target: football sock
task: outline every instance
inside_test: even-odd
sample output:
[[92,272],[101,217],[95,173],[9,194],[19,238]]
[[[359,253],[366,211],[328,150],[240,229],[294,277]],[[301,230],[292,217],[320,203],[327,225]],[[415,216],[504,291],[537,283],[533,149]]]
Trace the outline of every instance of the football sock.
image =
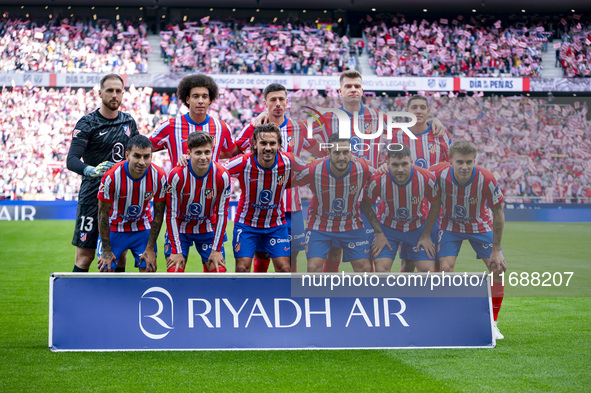
[[255,257],[253,263],[254,267],[254,271],[255,273],[260,272],[267,272],[269,267],[270,262],[270,258],[259,258]]
[[493,282],[493,285],[491,287],[491,291],[493,310],[493,315],[494,321],[497,321],[498,316],[502,303],[504,295],[504,286],[499,282]]
[[168,267],[167,272],[172,273],[176,273],[174,272],[180,273],[185,271],[184,268],[180,267],[177,267],[173,266],[169,268]]
[[[210,270],[209,271],[206,264],[203,264],[203,272],[207,272],[216,273],[218,272],[214,269]],[[220,266],[218,267],[219,273],[223,273],[227,272],[226,268],[224,266]]]
[[322,272],[337,272],[339,271],[340,261],[336,260],[337,261],[333,261],[325,260],[325,261]]
[[75,265],[72,271],[73,272],[87,272],[90,270],[88,269],[82,269]]

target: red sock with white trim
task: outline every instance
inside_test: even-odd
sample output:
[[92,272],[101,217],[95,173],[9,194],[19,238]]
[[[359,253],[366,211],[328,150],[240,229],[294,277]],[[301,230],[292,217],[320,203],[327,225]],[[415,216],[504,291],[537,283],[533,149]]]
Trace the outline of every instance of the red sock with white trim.
[[493,311],[493,315],[494,321],[497,321],[498,315],[501,308],[502,303],[504,296],[504,285],[499,282],[493,282],[493,284],[491,287],[491,291]]
[[[215,268],[214,266],[213,270],[208,270],[207,265],[205,264],[203,264],[203,272],[210,273],[215,273],[217,272]],[[219,273],[223,273],[227,272],[226,268],[224,266],[220,266],[218,267]]]
[[254,269],[254,273],[261,272],[267,272],[270,264],[270,258],[259,258],[255,257],[253,261]]

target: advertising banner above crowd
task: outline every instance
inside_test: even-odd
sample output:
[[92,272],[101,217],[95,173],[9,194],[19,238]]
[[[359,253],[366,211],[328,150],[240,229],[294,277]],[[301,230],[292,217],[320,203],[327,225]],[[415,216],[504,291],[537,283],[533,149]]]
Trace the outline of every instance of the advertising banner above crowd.
[[[511,92],[548,91],[561,92],[591,92],[591,78],[517,78],[495,77],[389,77],[372,75],[363,77],[363,86],[366,91],[424,91]],[[279,74],[262,75],[258,74],[210,74],[220,87],[231,89],[248,89],[255,88],[262,89],[270,83],[281,83],[289,90],[310,89],[321,90],[330,89],[337,90],[339,86],[339,76],[322,76]],[[90,88],[97,86],[104,74],[90,73],[68,74],[44,73],[0,73],[0,82],[3,86],[42,87],[85,87]],[[127,86],[162,88],[176,88],[179,82],[187,74],[133,74],[123,76]]]

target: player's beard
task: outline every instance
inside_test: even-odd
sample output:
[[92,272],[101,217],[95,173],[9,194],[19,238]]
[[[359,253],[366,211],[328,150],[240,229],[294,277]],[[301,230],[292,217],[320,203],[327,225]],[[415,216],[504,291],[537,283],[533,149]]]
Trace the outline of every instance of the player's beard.
[[121,102],[116,100],[115,101],[111,100],[112,101],[103,101],[103,103],[109,110],[114,111],[118,110],[121,104]]

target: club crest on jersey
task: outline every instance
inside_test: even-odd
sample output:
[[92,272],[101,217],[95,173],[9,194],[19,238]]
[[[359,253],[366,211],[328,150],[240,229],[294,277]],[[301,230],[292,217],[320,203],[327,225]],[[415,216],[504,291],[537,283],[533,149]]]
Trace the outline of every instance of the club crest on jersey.
[[153,195],[153,192],[146,192],[145,194],[145,198],[143,199],[147,200],[151,199]]
[[213,189],[205,189],[204,194],[207,199],[212,199],[214,194],[213,193]]
[[350,194],[352,195],[356,193],[357,191],[357,185],[351,185],[350,188]]
[[283,185],[285,182],[285,176],[283,175],[278,175],[277,182],[278,185]]
[[294,141],[292,136],[287,136],[287,142],[289,146],[293,147],[294,145]]
[[372,123],[370,122],[366,122],[365,121],[364,126],[365,131],[366,131],[371,127]]
[[436,153],[436,147],[435,143],[429,143],[428,146],[429,152],[432,154]]
[[413,196],[411,199],[412,204],[416,205],[419,204],[420,200],[420,197],[418,196]]
[[123,127],[124,133],[128,136],[130,136],[131,133],[130,128],[128,125],[124,125]]
[[472,205],[477,203],[478,199],[477,197],[470,197],[469,199],[469,203],[472,204]]

